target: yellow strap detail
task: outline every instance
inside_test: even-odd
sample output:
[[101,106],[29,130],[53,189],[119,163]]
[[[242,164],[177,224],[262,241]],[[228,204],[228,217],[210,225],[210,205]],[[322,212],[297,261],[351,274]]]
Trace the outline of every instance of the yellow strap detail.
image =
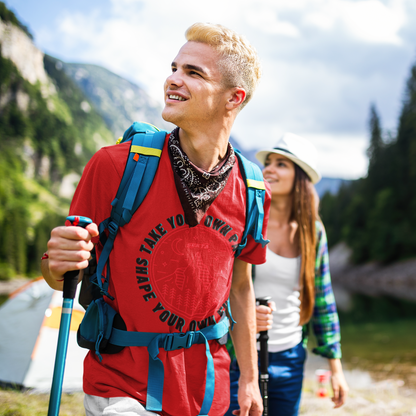
[[118,144],[122,141],[122,137],[119,137],[117,141],[116,140],[116,144]]
[[151,148],[141,146],[133,145],[132,144],[130,151],[130,152],[134,153],[138,153],[144,155],[155,156],[160,157],[163,150]]
[[265,190],[265,185],[263,181],[259,181],[251,179],[247,179],[247,186],[253,188],[264,190]]

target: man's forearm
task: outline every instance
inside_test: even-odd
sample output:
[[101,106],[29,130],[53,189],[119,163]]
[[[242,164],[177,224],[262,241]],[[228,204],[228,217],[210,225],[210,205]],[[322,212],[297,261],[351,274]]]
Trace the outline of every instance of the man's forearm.
[[234,318],[237,323],[231,333],[232,338],[241,374],[244,379],[257,381],[258,377],[257,355],[256,342],[256,328],[255,305],[255,299],[251,279],[248,283],[233,289],[230,295],[231,310]]

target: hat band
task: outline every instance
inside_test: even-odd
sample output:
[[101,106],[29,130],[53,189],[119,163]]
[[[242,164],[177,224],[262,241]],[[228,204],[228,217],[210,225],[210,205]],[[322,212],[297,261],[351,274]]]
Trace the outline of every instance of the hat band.
[[272,148],[275,150],[279,150],[290,154],[296,157],[296,155],[286,149],[278,147]]

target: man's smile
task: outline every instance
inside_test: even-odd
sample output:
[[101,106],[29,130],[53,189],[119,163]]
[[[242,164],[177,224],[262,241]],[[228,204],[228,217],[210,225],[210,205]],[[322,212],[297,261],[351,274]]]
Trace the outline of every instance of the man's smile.
[[170,95],[172,94],[168,95],[168,98],[171,99],[181,101],[185,101],[186,99],[178,95]]
[[174,89],[168,88],[166,91],[166,100],[177,101],[187,101],[189,97],[188,96],[188,95],[184,93]]

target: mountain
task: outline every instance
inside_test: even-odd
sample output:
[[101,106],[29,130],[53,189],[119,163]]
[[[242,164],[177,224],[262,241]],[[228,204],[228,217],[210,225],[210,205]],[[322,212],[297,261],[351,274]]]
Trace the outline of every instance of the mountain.
[[27,178],[36,180],[51,188],[55,194],[59,194],[59,188],[64,176],[73,173],[81,174],[85,164],[100,147],[113,142],[113,136],[102,119],[87,101],[84,95],[68,77],[55,68],[54,62],[37,49],[32,40],[19,26],[0,18],[0,50],[1,60],[0,95],[0,114],[2,122],[2,145],[14,143],[16,151],[23,142],[23,157],[25,164],[25,174]]
[[165,122],[161,116],[162,109],[159,104],[148,95],[142,88],[102,67],[95,65],[87,64],[67,63],[57,60],[56,65],[61,68],[78,86],[93,105],[97,112],[102,116],[110,130],[118,137],[122,135],[127,128],[135,121],[146,121],[162,129],[170,130],[174,127],[169,123]]
[[52,227],[63,223],[69,207],[69,201],[86,163],[100,147],[114,142],[114,135],[76,84],[35,46],[31,37],[18,21],[15,15],[0,1],[0,212],[0,280],[19,275],[39,274],[39,260],[46,247],[48,236]]
[[322,177],[322,178],[315,186],[315,188],[320,198],[327,192],[328,192],[333,195],[337,194],[338,191],[342,185],[347,184],[351,182],[351,180],[346,179],[336,178]]

